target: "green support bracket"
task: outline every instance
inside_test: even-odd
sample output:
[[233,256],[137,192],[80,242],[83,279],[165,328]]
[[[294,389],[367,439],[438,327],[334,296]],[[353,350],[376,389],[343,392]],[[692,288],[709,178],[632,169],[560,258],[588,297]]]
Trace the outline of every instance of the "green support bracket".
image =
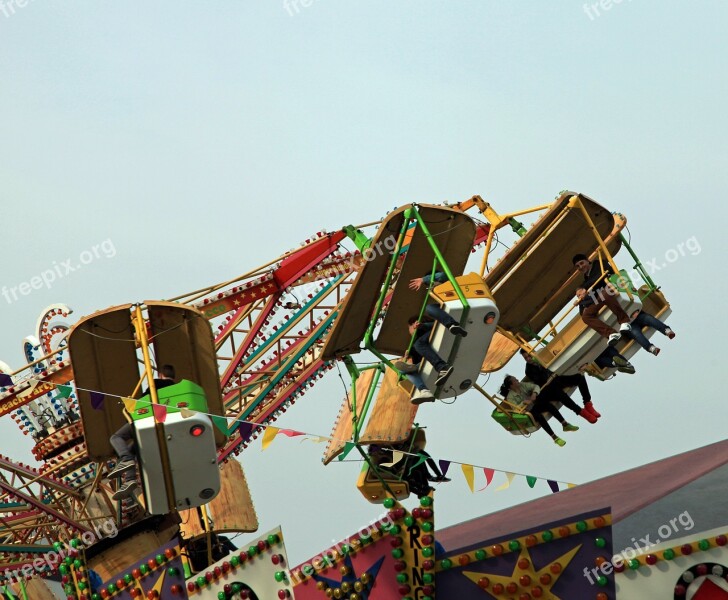
[[360,251],[362,251],[370,246],[372,239],[367,237],[362,231],[356,228],[352,225],[347,225],[342,228],[342,230],[354,243]]
[[650,276],[646,271],[640,260],[622,233],[620,233],[620,240],[636,263],[634,267],[648,286],[648,292],[642,299],[647,296],[653,291],[657,290],[658,288]]
[[526,227],[516,219],[512,217],[508,219],[509,224],[514,232],[520,237],[523,237],[527,231]]

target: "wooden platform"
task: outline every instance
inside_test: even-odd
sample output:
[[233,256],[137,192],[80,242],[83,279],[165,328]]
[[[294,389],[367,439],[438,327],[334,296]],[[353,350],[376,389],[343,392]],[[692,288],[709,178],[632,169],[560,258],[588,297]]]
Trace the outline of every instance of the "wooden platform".
[[519,349],[518,345],[497,331],[491,340],[489,348],[481,368],[481,372],[488,373],[498,371],[506,365],[516,353]]

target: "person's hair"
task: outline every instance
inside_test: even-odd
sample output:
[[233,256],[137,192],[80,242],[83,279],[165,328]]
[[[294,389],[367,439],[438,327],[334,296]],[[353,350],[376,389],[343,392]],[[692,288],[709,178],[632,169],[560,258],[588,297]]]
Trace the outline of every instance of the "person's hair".
[[530,355],[528,351],[524,348],[521,348],[520,350],[520,354],[525,357],[529,356]]
[[168,364],[164,364],[158,369],[158,373],[169,379],[176,379],[176,372],[174,366]]
[[573,264],[576,265],[576,263],[582,260],[588,261],[589,260],[587,256],[583,254],[577,254],[573,256],[572,261]]
[[408,321],[408,325],[412,325],[416,322],[417,322],[419,318],[417,315],[412,315],[414,316],[409,317]]
[[511,381],[515,379],[512,375],[506,375],[504,380],[500,388],[500,393],[503,397],[507,397],[508,393],[510,390]]

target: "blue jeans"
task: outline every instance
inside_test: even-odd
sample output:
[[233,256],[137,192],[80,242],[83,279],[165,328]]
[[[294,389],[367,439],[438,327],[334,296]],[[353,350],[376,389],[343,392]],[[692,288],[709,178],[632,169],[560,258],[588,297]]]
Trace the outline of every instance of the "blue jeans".
[[[133,425],[130,423],[126,423],[110,437],[109,441],[115,452],[119,458],[119,463],[124,462],[135,462],[135,446]],[[124,483],[135,479],[135,470],[128,470],[121,476]]]
[[432,347],[429,341],[430,334],[434,326],[434,321],[420,326],[419,330],[424,332],[417,338],[416,338],[412,347],[411,355],[415,364],[419,363],[424,358],[438,371],[444,370],[447,366],[446,361],[442,359]]
[[448,328],[453,325],[457,324],[457,321],[437,304],[428,304],[425,309],[425,315],[426,315],[441,323],[443,325]]
[[644,349],[649,351],[652,344],[642,331],[642,327],[650,327],[665,334],[668,328],[663,322],[648,313],[641,311],[638,315],[632,322],[631,330],[624,333],[630,337]]
[[407,379],[414,385],[417,390],[427,390],[426,384],[419,373],[406,374]]

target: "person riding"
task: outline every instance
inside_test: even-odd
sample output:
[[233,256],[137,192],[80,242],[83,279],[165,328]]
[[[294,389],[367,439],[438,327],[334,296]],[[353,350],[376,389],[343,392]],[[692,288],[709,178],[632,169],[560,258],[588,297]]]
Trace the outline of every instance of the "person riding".
[[586,412],[578,407],[571,398],[562,391],[554,387],[548,393],[544,393],[536,383],[522,382],[512,375],[506,375],[503,383],[500,388],[500,392],[507,402],[515,406],[525,406],[544,431],[549,434],[557,445],[562,447],[567,443],[555,434],[544,415],[547,412],[554,416],[561,424],[564,432],[577,431],[580,427],[568,423],[561,414],[553,402],[558,401],[571,410],[591,422],[597,421],[589,412],[589,419]]
[[674,339],[676,335],[672,329],[663,322],[652,315],[642,310],[632,322],[631,330],[626,334],[633,339],[645,350],[656,356],[661,352],[660,348],[656,346],[646,337],[642,331],[642,327],[650,327],[658,331],[670,339]]
[[522,348],[519,352],[526,362],[525,372],[527,379],[543,388],[548,383],[549,386],[555,386],[562,390],[567,388],[578,387],[583,403],[585,411],[592,414],[597,419],[602,416],[594,407],[586,378],[582,374],[566,375],[556,375],[551,371],[539,363],[536,357],[530,354],[527,350]]
[[[584,282],[576,291],[579,309],[583,322],[596,331],[603,337],[607,338],[610,345],[616,344],[621,337],[621,332],[630,331],[630,319],[617,300],[614,288],[609,285],[608,276],[615,274],[610,264],[605,261],[603,266],[597,261],[590,261],[585,254],[576,254],[571,261],[584,276]],[[620,325],[620,332],[617,331],[598,318],[598,313],[603,306],[607,306],[617,318]]]
[[[136,476],[137,464],[135,456],[136,446],[134,436],[134,425],[129,414],[124,409],[124,415],[128,421],[111,436],[109,440],[119,459],[114,469],[108,474],[109,478],[122,476],[122,484],[117,491],[113,494],[112,499],[119,500],[125,497],[134,495],[137,485]],[[154,379],[154,387],[158,390],[175,384],[176,373],[173,365],[165,364],[158,371],[158,378]],[[143,392],[142,397],[149,394],[148,388]]]
[[[421,323],[416,315],[408,318],[408,329],[410,336],[414,336],[414,341],[408,355],[402,360],[395,361],[393,365],[410,379],[417,389],[412,398],[412,403],[417,404],[434,401],[434,395],[426,386],[423,379],[419,374],[419,366],[423,358],[429,362],[439,374],[435,383],[436,387],[442,385],[453,372],[453,366],[448,364],[432,347],[429,340],[431,332],[437,321],[445,327],[455,336],[467,337],[467,332],[460,323],[438,305],[434,303],[428,303],[425,308],[425,315],[435,320]],[[417,291],[424,285],[428,285],[432,279],[437,282],[443,282],[448,280],[443,272],[436,272],[432,278],[428,275],[410,280],[409,287],[412,291]],[[412,358],[412,363],[405,362],[407,358]]]

